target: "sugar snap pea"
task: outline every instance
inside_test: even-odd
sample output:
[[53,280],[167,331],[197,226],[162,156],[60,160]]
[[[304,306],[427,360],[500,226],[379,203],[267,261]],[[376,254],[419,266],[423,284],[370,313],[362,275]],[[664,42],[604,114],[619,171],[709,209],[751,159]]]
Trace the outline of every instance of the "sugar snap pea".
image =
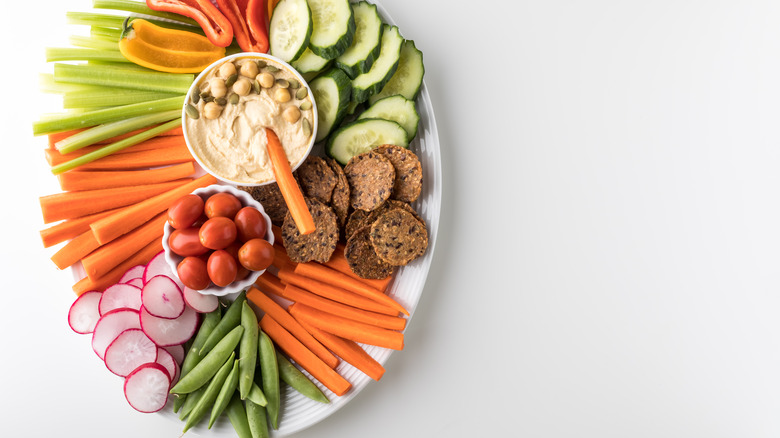
[[226,408],[226,413],[230,421],[240,438],[253,438],[249,425],[244,405],[240,399],[238,393],[235,391]]
[[200,399],[203,393],[205,392],[206,386],[202,386],[202,387],[188,394],[184,394],[185,398],[180,410],[178,412],[180,420],[185,420]]
[[189,393],[199,388],[208,382],[216,373],[221,366],[234,351],[243,333],[243,327],[237,326],[218,342],[212,350],[185,376],[178,381],[170,391],[172,393]]
[[208,426],[209,430],[211,428],[216,420],[226,407],[227,406],[236,390],[238,383],[239,372],[238,359],[234,363],[230,373],[224,383],[216,399],[212,409]]
[[269,433],[266,409],[248,399],[244,401],[249,428],[253,438],[269,438]]
[[241,321],[241,325],[244,330],[239,346],[239,392],[241,400],[246,399],[252,387],[257,360],[258,346],[258,332],[259,328],[256,314],[247,301],[244,301],[242,306]]
[[260,387],[257,383],[253,382],[250,390],[245,400],[250,400],[255,403],[263,407],[267,405],[267,399],[264,393]]
[[225,335],[240,324],[242,307],[246,299],[246,292],[244,289],[228,307],[218,324],[213,330],[204,343],[199,353],[202,357],[208,354]]
[[271,425],[274,429],[278,429],[278,421],[280,406],[280,388],[278,366],[275,348],[271,339],[264,331],[260,330],[258,342],[262,388],[268,401],[266,408],[270,421]]
[[303,395],[313,400],[324,403],[330,402],[326,395],[321,391],[319,387],[286,358],[284,355],[277,352],[277,359],[280,378],[291,387]]
[[233,367],[235,355],[234,352],[221,367],[208,384],[205,390],[187,418],[182,434],[185,433],[202,419],[208,409],[212,407],[225,381]]
[[[192,343],[182,363],[180,371],[180,378],[187,374],[201,359],[199,351],[206,340],[221,319],[221,310],[218,308],[204,316],[200,326],[196,335],[193,339]],[[173,411],[177,413],[183,405],[187,395],[181,394],[174,399],[173,406]]]

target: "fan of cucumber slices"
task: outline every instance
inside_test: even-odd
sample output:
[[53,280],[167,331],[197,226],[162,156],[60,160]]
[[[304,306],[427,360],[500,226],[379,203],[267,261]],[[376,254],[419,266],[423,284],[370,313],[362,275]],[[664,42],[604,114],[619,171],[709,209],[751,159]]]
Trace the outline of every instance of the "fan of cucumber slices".
[[353,156],[382,144],[393,144],[406,148],[415,136],[420,118],[415,106],[415,100],[422,84],[424,69],[422,54],[411,40],[404,39],[398,28],[383,21],[375,5],[365,1],[351,2],[347,0],[280,0],[274,9],[269,28],[270,53],[294,66],[308,81],[318,107],[319,125],[316,141],[325,143],[325,152],[343,165]]

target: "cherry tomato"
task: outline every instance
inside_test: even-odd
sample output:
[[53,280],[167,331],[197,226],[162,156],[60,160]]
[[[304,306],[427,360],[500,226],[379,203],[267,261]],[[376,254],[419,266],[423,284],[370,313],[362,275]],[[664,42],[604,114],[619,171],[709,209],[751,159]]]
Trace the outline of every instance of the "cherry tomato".
[[225,248],[237,238],[237,231],[235,223],[230,219],[226,217],[218,217],[209,218],[199,229],[199,237],[201,244],[207,248],[216,250]]
[[226,286],[234,281],[236,277],[238,263],[226,250],[222,249],[213,252],[209,257],[207,264],[207,268],[208,276],[215,285],[222,287]]
[[201,290],[206,288],[210,285],[211,281],[208,274],[206,261],[198,257],[191,256],[183,259],[177,266],[177,273],[180,280],[185,286],[195,290]]
[[208,251],[208,249],[202,245],[199,236],[199,229],[192,226],[191,228],[179,229],[174,230],[170,235],[168,241],[169,246],[173,252],[183,257],[202,255]]
[[239,210],[233,219],[237,227],[238,237],[241,241],[246,242],[255,238],[266,238],[267,224],[265,218],[261,212],[256,208],[247,206]]
[[[242,245],[242,243],[238,241],[234,241],[234,242],[224,249],[236,260],[239,260],[238,253]],[[238,262],[236,277],[235,281],[239,281],[244,279],[249,275],[251,271],[239,263]]]
[[259,238],[255,238],[244,243],[239,250],[238,255],[238,259],[241,265],[252,271],[258,271],[266,269],[272,264],[274,257],[274,246],[264,239]]
[[203,213],[204,209],[204,201],[200,196],[193,194],[189,194],[180,198],[171,205],[168,210],[168,215],[167,219],[169,224],[175,229],[182,229],[190,227],[194,224]]
[[224,192],[220,192],[209,197],[205,202],[204,211],[209,218],[220,217],[234,218],[236,214],[242,207],[241,201],[237,197],[232,194]]

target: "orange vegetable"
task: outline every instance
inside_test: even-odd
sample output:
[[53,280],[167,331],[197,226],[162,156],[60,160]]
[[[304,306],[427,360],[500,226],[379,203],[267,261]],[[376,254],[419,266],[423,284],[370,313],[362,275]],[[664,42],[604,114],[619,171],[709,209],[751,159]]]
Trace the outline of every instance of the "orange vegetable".
[[77,218],[63,221],[46,229],[41,230],[40,234],[44,247],[47,248],[76,237],[86,231],[90,230],[89,225],[93,222],[99,219],[114,213],[118,209],[114,209]]
[[86,231],[81,234],[70,241],[56,252],[51,259],[59,269],[65,269],[71,266],[95,250],[100,246],[91,231]]
[[250,288],[246,295],[247,299],[276,321],[323,361],[331,368],[335,368],[339,362],[338,358],[336,357],[321,344],[292,317],[283,307],[256,288]]
[[196,171],[193,162],[186,162],[169,166],[141,170],[93,171],[76,170],[57,175],[62,190],[69,191],[91,190],[109,188],[133,186],[172,181],[190,176]]
[[335,285],[354,293],[373,300],[398,310],[407,315],[410,313],[402,306],[385,293],[347,275],[323,265],[315,263],[299,263],[295,268],[295,273],[307,277],[329,284]]
[[78,295],[91,290],[102,291],[117,282],[127,270],[137,265],[143,265],[147,263],[157,254],[162,251],[162,241],[161,240],[155,240],[133,255],[118,265],[104,276],[94,280],[87,276],[82,279],[73,285],[72,289]]
[[153,167],[169,165],[186,162],[195,161],[185,144],[175,144],[166,147],[123,154],[113,154],[79,166],[79,170],[124,170]]
[[135,186],[73,192],[65,192],[44,196],[39,198],[44,223],[51,223],[59,220],[76,218],[132,204],[159,194],[183,184],[186,179],[168,182]]
[[285,286],[276,276],[272,274],[268,271],[265,271],[255,282],[255,286],[261,290],[265,292],[272,293],[278,296],[283,296]]
[[276,134],[269,128],[265,128],[267,143],[268,155],[272,165],[275,178],[292,217],[297,226],[300,233],[304,235],[314,232],[315,226],[313,219],[309,211],[302,193],[293,175],[288,158]]
[[[48,134],[48,144],[50,149],[55,149],[58,142],[85,130],[87,128],[81,128],[73,130],[64,131]],[[142,128],[134,131],[97,142],[96,144],[109,144],[129,137],[145,131],[150,128]],[[179,136],[183,135],[182,129],[180,126],[159,134],[158,137],[165,136]]]
[[217,183],[217,179],[208,173],[188,183],[153,197],[134,204],[126,209],[94,222],[90,227],[96,238],[101,244],[105,244],[126,233],[136,228],[167,209],[177,199],[199,188]]
[[305,329],[310,332],[313,336],[342,359],[360,370],[374,380],[379,381],[385,372],[384,367],[372,357],[359,345],[353,341],[341,338],[337,336],[319,329],[305,322],[301,322]]
[[380,291],[385,292],[393,278],[392,274],[384,279],[366,279],[360,277],[352,271],[344,255],[344,244],[338,244],[330,259],[324,264],[330,268],[343,273],[364,283]]
[[[114,152],[112,155],[123,154],[127,154],[155,149],[162,149],[169,146],[182,146],[186,149],[188,145],[184,142],[184,138],[181,134],[177,136],[173,135],[160,135]],[[91,146],[86,146],[82,148],[66,154],[62,153],[56,149],[50,148],[43,149],[46,156],[46,162],[53,167],[74,159],[101,149],[109,143],[98,142]],[[123,136],[115,137],[119,141]],[[133,132],[138,134],[141,132]]]
[[318,380],[326,387],[339,396],[343,395],[351,388],[351,384],[343,377],[319,358],[297,339],[280,325],[276,320],[266,314],[260,319],[260,327],[274,342],[284,353]]
[[401,332],[380,328],[372,325],[359,322],[310,307],[300,303],[295,303],[289,307],[288,311],[300,322],[304,322],[329,333],[357,342],[397,350],[402,350],[404,345],[404,336]]

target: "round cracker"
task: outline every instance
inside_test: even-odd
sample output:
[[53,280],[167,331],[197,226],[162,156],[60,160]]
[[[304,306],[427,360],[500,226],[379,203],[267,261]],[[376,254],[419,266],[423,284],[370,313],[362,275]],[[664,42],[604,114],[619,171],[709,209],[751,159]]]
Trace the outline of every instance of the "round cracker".
[[396,266],[401,266],[406,264],[425,253],[428,245],[428,236],[426,228],[413,214],[403,209],[395,208],[382,213],[371,225],[370,236],[371,243],[378,257],[387,263]]
[[373,210],[383,204],[391,196],[395,179],[395,169],[389,159],[372,151],[368,151],[352,157],[343,170],[350,185],[350,203],[353,208],[369,211]]
[[395,171],[395,178],[391,198],[406,202],[414,202],[419,196],[421,192],[423,175],[421,162],[416,154],[410,150],[399,146],[386,144],[378,147],[374,149],[375,152],[384,156],[390,160],[394,167]]
[[339,226],[344,227],[349,213],[350,203],[350,189],[349,184],[341,166],[335,159],[329,158],[325,158],[325,160],[330,166],[336,177],[336,181],[331,200],[331,205],[339,220]]
[[370,241],[370,226],[364,226],[355,232],[347,241],[344,252],[345,256],[349,265],[353,272],[362,278],[380,279],[385,278],[393,273],[395,267],[380,259],[375,252]]
[[309,155],[303,163],[297,168],[296,173],[302,190],[305,196],[316,199],[326,204],[330,204],[333,191],[337,183],[337,178],[332,168],[321,156]]
[[257,201],[261,204],[274,225],[280,226],[284,221],[285,217],[288,212],[288,208],[277,183],[273,182],[260,186],[252,186],[248,187],[240,186],[238,188],[247,192]]
[[306,202],[315,224],[315,232],[305,235],[301,234],[290,213],[288,212],[282,225],[282,232],[283,244],[290,259],[299,263],[311,261],[327,262],[333,253],[338,242],[339,232],[336,215],[330,207],[315,199],[306,198]]

